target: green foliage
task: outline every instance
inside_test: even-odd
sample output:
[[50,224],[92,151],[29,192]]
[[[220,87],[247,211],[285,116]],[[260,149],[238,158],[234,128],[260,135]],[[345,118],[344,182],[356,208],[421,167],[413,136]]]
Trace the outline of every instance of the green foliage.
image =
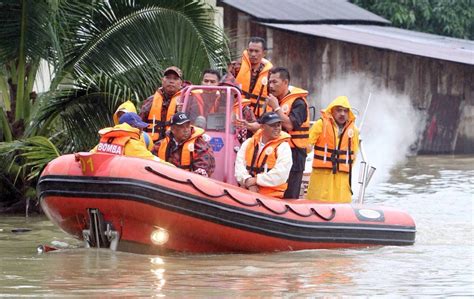
[[425,32],[472,40],[474,39],[474,4],[472,0],[403,0],[399,1],[385,0],[351,0],[353,3],[374,13],[384,17],[391,21],[394,26],[402,28]]
[[[227,39],[222,30],[215,26],[210,16],[213,9],[202,1],[194,0],[54,0],[0,0],[0,167],[0,187],[4,187],[16,194],[27,191],[29,182],[33,182],[43,165],[58,155],[92,148],[98,141],[98,129],[112,125],[112,114],[121,102],[131,100],[137,104],[153,93],[160,84],[163,70],[172,64],[182,68],[186,81],[199,82],[202,69],[224,67],[230,59]],[[49,90],[36,93],[33,89],[40,75],[46,73],[52,78]],[[46,72],[41,69],[41,65],[46,65]]]
[[8,168],[15,176],[14,184],[20,175],[28,181],[37,177],[39,173],[48,162],[60,155],[59,151],[49,139],[42,136],[35,136],[22,140],[18,140],[11,142],[0,142],[0,151],[5,155],[9,155],[12,157],[10,166]]

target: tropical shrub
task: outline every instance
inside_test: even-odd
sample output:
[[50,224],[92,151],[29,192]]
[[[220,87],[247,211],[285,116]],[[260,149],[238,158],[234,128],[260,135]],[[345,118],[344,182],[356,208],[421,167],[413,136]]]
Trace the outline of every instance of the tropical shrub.
[[[222,30],[214,25],[212,17],[213,9],[202,1],[190,0],[110,0],[5,0],[0,2],[0,157],[0,182],[2,201],[23,196],[25,187],[32,187],[39,171],[49,161],[58,155],[89,149],[98,141],[97,130],[112,124],[112,113],[121,101],[131,100],[137,104],[151,94],[159,86],[163,70],[170,65],[177,65],[183,70],[186,81],[199,82],[202,69],[223,67],[230,58],[227,40]],[[44,90],[37,90],[41,82],[48,87]]]

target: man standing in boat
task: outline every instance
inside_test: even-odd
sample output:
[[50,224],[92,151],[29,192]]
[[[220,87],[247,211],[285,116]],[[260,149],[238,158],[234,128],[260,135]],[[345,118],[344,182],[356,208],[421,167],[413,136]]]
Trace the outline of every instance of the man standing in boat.
[[162,79],[162,86],[155,93],[155,94],[144,101],[140,110],[140,116],[142,120],[148,123],[148,127],[145,130],[154,142],[164,138],[168,123],[172,116],[177,112],[177,108],[181,92],[183,76],[182,72],[177,66],[172,66],[165,69],[163,78]]
[[186,114],[182,112],[178,112],[172,116],[171,120],[170,129],[166,131],[165,138],[156,143],[152,152],[161,159],[170,163],[178,167],[207,177],[211,176],[215,168],[215,158],[211,147],[207,140],[209,136],[205,135],[203,129],[191,125],[191,121]]
[[265,112],[264,107],[265,99],[268,93],[267,92],[266,82],[268,78],[268,72],[273,66],[271,62],[264,58],[267,49],[265,40],[260,37],[252,37],[249,41],[247,49],[243,52],[240,64],[236,62],[233,62],[229,70],[234,76],[236,80],[241,86],[242,93],[244,97],[251,100],[251,106],[257,118],[261,116]]
[[288,186],[287,182],[292,163],[292,157],[290,145],[289,146],[290,135],[282,131],[282,120],[278,114],[274,112],[266,112],[260,119],[261,129],[256,132],[253,136],[245,141],[240,148],[237,154],[235,165],[235,176],[240,186],[251,191],[279,198],[283,198],[284,193]]
[[[284,131],[290,134],[291,138],[289,142],[291,149],[293,162],[288,180],[288,187],[285,192],[284,198],[289,199],[294,199],[299,198],[300,191],[307,153],[306,150],[309,144],[308,140],[309,122],[309,114],[308,105],[306,99],[308,92],[300,88],[289,85],[290,81],[290,73],[286,68],[280,67],[275,67],[270,70],[269,85],[269,95],[267,96],[266,105],[279,115],[282,120],[282,126]],[[255,129],[260,127],[260,125],[252,125],[250,126]]]
[[290,81],[290,73],[286,68],[280,67],[275,67],[270,70],[269,85],[269,94],[267,98],[267,105],[275,112],[279,115],[282,120],[282,126],[284,131],[290,134],[291,138],[289,142],[291,148],[293,161],[288,182],[288,189],[285,191],[284,198],[290,199],[291,198],[295,199],[299,197],[303,174],[307,155],[306,151],[309,144],[308,139],[308,133],[310,124],[309,119],[309,111],[306,98],[309,92],[300,88],[289,85]]
[[309,134],[309,143],[314,146],[314,153],[313,168],[310,179],[308,190],[308,199],[332,202],[347,203],[351,202],[351,182],[352,166],[355,159],[359,144],[359,132],[355,125],[355,116],[352,111],[348,98],[345,96],[339,96],[328,105],[326,109],[321,110],[321,117],[311,128]]

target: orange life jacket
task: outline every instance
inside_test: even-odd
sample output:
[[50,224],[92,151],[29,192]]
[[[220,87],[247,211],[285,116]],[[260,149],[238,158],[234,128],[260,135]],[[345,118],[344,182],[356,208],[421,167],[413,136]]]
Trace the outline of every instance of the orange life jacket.
[[303,148],[307,148],[308,144],[310,123],[309,116],[309,112],[308,105],[306,100],[306,96],[309,95],[307,91],[296,87],[290,86],[289,89],[290,93],[283,98],[280,102],[280,106],[283,113],[288,116],[291,111],[294,101],[299,98],[303,99],[305,103],[307,116],[305,121],[297,128],[293,128],[293,130],[287,132],[291,135],[290,145],[293,149],[294,147]]
[[162,119],[162,115],[163,97],[161,90],[157,90],[154,95],[152,104],[147,120],[148,126],[145,130],[154,142],[158,140],[160,136],[160,134],[165,132],[169,127],[168,123],[173,115],[177,112],[177,104],[182,91],[179,91],[173,95],[170,101],[166,114],[166,119]]
[[354,121],[348,121],[344,128],[338,144],[336,144],[337,136],[335,130],[337,130],[337,126],[333,118],[329,114],[322,112],[323,129],[320,136],[315,144],[314,153],[313,168],[330,168],[334,174],[338,171],[346,172],[350,172],[352,163],[355,159],[354,150],[354,142],[353,138],[355,133],[355,125]]
[[[270,171],[275,165],[277,158],[277,149],[280,144],[286,141],[289,141],[290,137],[286,132],[282,132],[279,137],[266,143],[262,150],[258,153],[260,138],[261,140],[262,130],[258,130],[251,139],[251,141],[247,144],[246,153],[246,167],[250,175],[256,177],[257,174]],[[259,186],[259,193],[279,198],[283,198],[284,193],[288,186],[286,182],[280,185],[271,187],[263,186]]]
[[[196,127],[192,126],[192,134],[188,140],[184,142],[181,146],[180,145],[181,149],[180,165],[174,165],[180,168],[190,171],[192,171],[192,167],[194,150],[194,145],[197,138],[201,136],[205,133],[203,129]],[[169,162],[169,155],[170,153],[169,148],[171,140],[170,136],[166,136],[161,142],[158,152],[158,157],[163,160]]]
[[[242,58],[241,67],[236,77],[236,81],[241,84],[241,89],[244,96],[252,101],[252,109],[257,117],[270,110],[270,108],[265,105],[265,99],[268,94],[267,87],[262,84],[263,77],[268,79],[269,74],[269,70],[273,67],[272,63],[266,59],[262,58],[262,63],[264,64],[264,68],[262,70],[259,74],[254,88],[250,91],[251,71],[251,65],[249,55],[246,49],[243,53]],[[260,94],[260,98],[257,104],[257,101]]]
[[125,151],[125,147],[130,139],[134,139],[139,140],[141,135],[137,132],[133,132],[122,130],[112,129],[112,127],[110,131],[102,135],[102,136],[97,147],[97,152],[108,153],[118,155],[124,155]]
[[205,107],[204,99],[203,99],[202,95],[202,91],[198,91],[194,90],[192,93],[199,110],[199,115],[201,115],[205,116],[212,113],[216,113],[218,110],[220,102],[220,94],[218,93],[215,94],[216,97],[215,97],[213,105],[209,108],[209,111],[204,111]]

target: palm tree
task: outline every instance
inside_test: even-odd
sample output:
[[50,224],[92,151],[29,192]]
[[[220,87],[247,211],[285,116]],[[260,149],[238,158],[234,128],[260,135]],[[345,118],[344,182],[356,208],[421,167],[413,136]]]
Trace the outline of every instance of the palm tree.
[[[201,1],[191,0],[166,1],[162,0],[88,0],[58,0],[54,1],[38,0],[11,0],[0,2],[0,88],[1,94],[0,129],[0,150],[2,169],[10,169],[10,173],[4,170],[0,177],[4,185],[26,185],[28,178],[34,186],[34,179],[45,164],[57,155],[91,148],[97,141],[97,130],[112,123],[111,116],[118,103],[128,99],[138,103],[154,92],[159,83],[163,70],[170,65],[177,65],[182,69],[187,80],[198,82],[202,70],[209,67],[222,68],[229,59],[227,40],[222,30],[216,27],[210,17],[212,9]],[[43,60],[52,78],[49,90],[37,94],[32,90]]]

